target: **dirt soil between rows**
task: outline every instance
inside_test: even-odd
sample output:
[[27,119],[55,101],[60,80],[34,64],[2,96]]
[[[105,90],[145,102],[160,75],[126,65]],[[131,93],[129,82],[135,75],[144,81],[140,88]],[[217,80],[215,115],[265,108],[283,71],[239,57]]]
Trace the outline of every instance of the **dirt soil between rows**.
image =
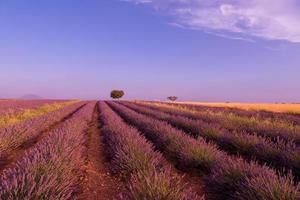
[[82,192],[78,199],[83,200],[109,200],[116,199],[121,192],[125,190],[121,180],[111,174],[109,168],[109,163],[106,159],[104,152],[104,145],[102,141],[103,139],[100,129],[99,114],[99,109],[96,105],[93,115],[92,121],[89,125],[88,133],[87,152],[87,158],[86,163],[84,167],[85,174],[82,178]]

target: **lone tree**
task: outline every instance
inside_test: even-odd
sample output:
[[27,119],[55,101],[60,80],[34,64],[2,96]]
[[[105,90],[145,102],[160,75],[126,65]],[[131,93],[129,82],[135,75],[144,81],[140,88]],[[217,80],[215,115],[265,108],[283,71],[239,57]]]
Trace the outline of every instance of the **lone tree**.
[[167,98],[167,99],[174,102],[175,101],[179,98],[175,96],[170,96],[168,97]]
[[122,90],[112,90],[110,96],[112,97],[110,98],[117,99],[122,98],[124,95],[124,91]]

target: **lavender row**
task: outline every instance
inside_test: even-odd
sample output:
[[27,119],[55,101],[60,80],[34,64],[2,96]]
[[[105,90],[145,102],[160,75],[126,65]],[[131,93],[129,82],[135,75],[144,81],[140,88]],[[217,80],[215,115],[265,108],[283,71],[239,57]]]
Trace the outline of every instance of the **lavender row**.
[[139,106],[135,104],[127,102],[123,102],[122,104],[140,113],[162,120],[166,121],[170,124],[184,131],[194,137],[202,137],[209,141],[214,142],[220,148],[231,154],[237,154],[241,155],[248,160],[256,160],[263,164],[266,163],[270,166],[279,170],[286,169],[292,171],[299,181],[300,175],[300,148],[295,146],[294,144],[287,144],[283,141],[278,140],[276,143],[265,138],[256,135],[252,135],[242,132],[229,132],[228,130],[220,128],[217,124],[209,124],[200,120],[195,120],[181,116],[168,114],[157,110],[153,110],[146,107]]
[[34,199],[61,200],[74,199],[74,196],[79,190],[78,184],[81,171],[80,168],[84,163],[84,157],[86,137],[84,131],[87,127],[87,121],[91,120],[92,113],[95,103],[89,103],[72,116],[71,118],[62,123],[56,128],[50,132],[48,136],[41,141],[35,148],[31,150],[19,161],[12,167],[4,171],[0,179],[0,199],[13,200],[27,200]]
[[[147,104],[150,107],[154,109],[158,109],[165,112],[172,114],[180,115],[194,119],[201,120],[205,122],[215,124],[219,124],[221,128],[224,128],[230,131],[242,132],[246,132],[259,135],[263,137],[267,137],[275,141],[279,138],[285,141],[289,142],[293,142],[297,145],[300,145],[300,126],[292,126],[285,123],[274,123],[270,121],[263,120],[259,120],[254,118],[239,117],[235,115],[211,114],[208,112],[196,112],[184,109],[178,109],[173,107],[167,106],[159,106],[151,105]],[[141,103],[142,105],[146,105],[145,104]]]
[[188,200],[201,199],[195,194],[187,190],[180,177],[172,173],[160,153],[156,152],[151,144],[146,141],[135,128],[129,126],[102,101],[100,105],[101,114],[100,118],[103,126],[101,131],[104,135],[104,142],[107,155],[111,163],[111,168],[114,174],[119,174],[127,183],[127,192],[121,195],[121,199],[154,199],[177,200]]
[[60,121],[67,116],[74,112],[86,103],[84,102],[79,102],[74,104],[70,105],[56,111],[48,113],[36,118],[30,119],[12,126],[0,129],[0,159],[4,159],[8,156],[11,151],[15,149],[21,145],[25,142],[36,137],[43,131],[44,131],[52,125]]
[[144,134],[164,155],[173,159],[179,167],[185,170],[206,174],[207,184],[215,194],[220,194],[219,199],[224,199],[251,200],[255,199],[286,200],[298,200],[300,197],[299,185],[295,184],[291,176],[278,176],[276,172],[268,167],[259,165],[254,162],[245,162],[242,158],[233,157],[221,151],[214,145],[200,138],[196,139],[188,136],[183,132],[173,127],[166,122],[154,119],[138,113],[120,104],[109,102],[109,105],[116,111],[129,123],[138,127]]
[[[245,110],[237,108],[223,107],[215,107],[211,106],[199,105],[176,103],[172,103],[171,105],[178,106],[178,107],[193,110],[218,113],[231,114],[237,115],[241,117],[246,117],[255,118],[263,120],[267,119],[268,120],[281,121],[285,121],[290,123],[294,125],[300,125],[300,114],[284,113],[275,112],[260,110],[261,111],[251,110]],[[159,102],[160,103],[162,104],[169,105],[169,103]],[[154,103],[158,103],[158,102],[153,102]]]

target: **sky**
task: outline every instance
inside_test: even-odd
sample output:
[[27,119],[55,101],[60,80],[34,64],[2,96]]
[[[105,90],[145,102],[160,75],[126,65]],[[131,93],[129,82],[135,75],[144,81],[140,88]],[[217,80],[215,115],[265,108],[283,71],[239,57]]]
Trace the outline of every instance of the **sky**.
[[299,0],[98,0],[0,0],[0,98],[15,98],[28,94],[35,94],[45,98],[62,98],[107,99],[112,89],[124,89],[126,99],[164,100],[167,96],[176,95],[181,101],[240,102],[300,102],[300,5]]

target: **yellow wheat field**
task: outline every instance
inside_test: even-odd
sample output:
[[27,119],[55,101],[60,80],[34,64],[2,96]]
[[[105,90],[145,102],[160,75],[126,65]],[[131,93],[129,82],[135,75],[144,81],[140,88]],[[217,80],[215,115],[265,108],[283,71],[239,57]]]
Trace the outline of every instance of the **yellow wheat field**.
[[32,109],[26,109],[19,113],[15,114],[11,114],[0,116],[0,128],[2,128],[8,126],[13,125],[22,121],[23,121],[37,117],[38,117],[44,114],[55,111],[64,107],[75,103],[79,101],[77,100],[72,100],[74,101],[69,101],[58,103],[47,104],[42,106],[38,108]]
[[281,103],[275,104],[276,103],[271,104],[265,103],[217,103],[197,102],[176,102],[179,103],[184,103],[196,105],[202,105],[216,107],[226,107],[243,109],[248,110],[260,110],[276,112],[283,112],[300,114],[300,104],[285,104]]

